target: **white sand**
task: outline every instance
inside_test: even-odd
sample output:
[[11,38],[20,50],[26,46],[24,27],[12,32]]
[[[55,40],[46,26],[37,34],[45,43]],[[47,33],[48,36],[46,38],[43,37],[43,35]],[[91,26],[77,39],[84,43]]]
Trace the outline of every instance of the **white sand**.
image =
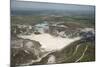
[[41,48],[45,48],[45,50],[50,51],[55,50],[59,50],[63,48],[71,43],[80,39],[80,37],[72,38],[65,38],[59,37],[55,37],[49,34],[43,33],[44,34],[34,35],[36,34],[28,35],[20,35],[19,37],[26,39],[29,39],[39,41],[42,46]]

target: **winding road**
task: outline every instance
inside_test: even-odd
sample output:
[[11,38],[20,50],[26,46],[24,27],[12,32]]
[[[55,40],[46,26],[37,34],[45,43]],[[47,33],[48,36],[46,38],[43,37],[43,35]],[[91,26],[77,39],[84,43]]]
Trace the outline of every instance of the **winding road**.
[[88,47],[87,44],[82,55],[80,55],[82,56],[78,58],[75,62],[77,62],[81,60],[84,56],[86,51],[87,51]]

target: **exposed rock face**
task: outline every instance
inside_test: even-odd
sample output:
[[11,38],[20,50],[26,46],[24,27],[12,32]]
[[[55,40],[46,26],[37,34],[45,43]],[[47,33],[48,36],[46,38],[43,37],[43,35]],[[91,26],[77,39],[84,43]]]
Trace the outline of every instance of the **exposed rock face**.
[[82,39],[88,41],[86,40],[91,41],[95,41],[95,32],[93,28],[86,28],[82,30],[80,34],[81,37],[82,35]]
[[51,64],[56,63],[56,59],[54,55],[50,55],[48,59],[47,64]]
[[37,58],[37,56],[33,53],[27,50],[20,48],[22,49],[16,49],[12,48],[11,51],[12,49],[11,60],[12,66],[20,65],[25,64],[29,62],[33,59],[36,60]]
[[13,65],[19,65],[27,63],[31,61],[31,60],[35,60],[39,58],[41,56],[40,52],[41,54],[41,48],[40,50],[41,44],[39,42],[27,39],[20,39],[22,38],[14,40],[11,42],[11,52],[12,50],[11,54],[11,58],[12,60],[11,61]]
[[12,31],[12,35],[14,35],[14,37],[20,34],[23,35],[29,35],[33,34],[33,33],[38,35],[43,33],[47,33],[52,35],[53,36],[60,36],[64,38],[66,37],[71,38],[73,38],[79,36],[83,36],[83,33],[89,32],[89,31],[93,33],[94,35],[93,30],[94,32],[93,28],[85,28],[80,25],[77,23],[73,23],[69,22],[67,23],[63,22],[53,23],[49,23],[46,21],[42,22],[44,23],[35,24],[34,26],[29,26],[25,25],[27,26],[23,25],[20,27],[20,25],[16,26],[13,26],[12,29],[13,33]]

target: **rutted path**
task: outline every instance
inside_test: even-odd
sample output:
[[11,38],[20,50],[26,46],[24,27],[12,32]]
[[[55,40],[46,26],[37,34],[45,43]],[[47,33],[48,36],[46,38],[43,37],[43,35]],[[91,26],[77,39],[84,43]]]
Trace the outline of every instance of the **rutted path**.
[[88,47],[87,44],[86,46],[83,53],[80,58],[75,61],[76,62],[80,61],[84,56],[86,51],[87,51]]
[[79,47],[80,47],[80,43],[79,45],[77,45],[73,54],[74,56],[76,54]]

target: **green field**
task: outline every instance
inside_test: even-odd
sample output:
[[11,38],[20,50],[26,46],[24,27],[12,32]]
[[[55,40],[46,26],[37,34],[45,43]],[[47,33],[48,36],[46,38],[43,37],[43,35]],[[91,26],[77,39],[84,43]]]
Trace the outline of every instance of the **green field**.
[[[90,17],[80,16],[62,16],[58,17],[52,16],[54,17],[48,16],[11,16],[11,24],[26,24],[33,25],[39,23],[43,23],[41,22],[47,21],[49,23],[54,22],[55,23],[60,22],[64,22],[65,24],[69,23],[73,23],[76,24],[76,23],[80,25],[82,27],[94,27],[95,23],[95,21],[94,17]],[[45,17],[47,18],[44,18]]]

